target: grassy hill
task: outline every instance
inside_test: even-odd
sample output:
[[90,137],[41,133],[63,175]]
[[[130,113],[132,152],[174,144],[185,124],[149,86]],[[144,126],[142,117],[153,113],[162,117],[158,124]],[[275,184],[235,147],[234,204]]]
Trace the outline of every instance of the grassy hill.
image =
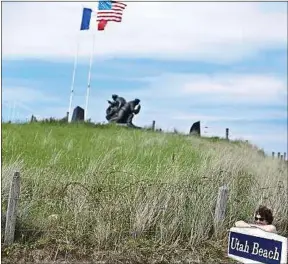
[[[287,166],[282,162],[265,157],[245,142],[232,142],[174,134],[157,133],[150,131],[135,130],[113,126],[91,126],[83,124],[58,124],[33,123],[29,124],[2,124],[2,210],[5,212],[11,179],[14,171],[18,170],[21,174],[21,190],[16,238],[16,244],[11,248],[2,251],[2,260],[33,261],[40,259],[49,261],[58,259],[103,261],[102,263],[130,263],[196,263],[210,262],[226,263],[227,230],[238,220],[252,220],[254,210],[262,203],[272,208],[275,215],[275,223],[280,235],[288,235],[287,216]],[[221,231],[213,233],[213,219],[218,190],[223,184],[227,185],[229,198],[225,219]]]

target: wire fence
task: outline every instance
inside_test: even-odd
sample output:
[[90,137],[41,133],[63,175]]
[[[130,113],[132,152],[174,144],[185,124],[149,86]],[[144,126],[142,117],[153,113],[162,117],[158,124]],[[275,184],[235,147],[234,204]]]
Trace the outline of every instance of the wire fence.
[[[220,186],[218,190],[208,177],[203,177],[198,179],[193,183],[152,182],[141,180],[128,183],[118,186],[111,186],[107,183],[98,184],[97,188],[86,185],[75,181],[59,183],[57,188],[50,193],[43,193],[43,198],[39,193],[35,195],[33,192],[20,192],[20,174],[16,172],[13,178],[10,189],[9,194],[2,194],[2,200],[8,204],[7,209],[5,231],[5,239],[4,244],[13,244],[15,231],[22,233],[56,233],[67,232],[59,227],[59,229],[32,228],[26,227],[16,227],[17,209],[21,207],[28,205],[32,202],[34,207],[39,203],[47,205],[62,205],[70,206],[73,210],[73,204],[78,203],[78,207],[86,206],[85,215],[93,215],[97,214],[97,210],[102,207],[101,201],[111,202],[125,198],[133,192],[135,193],[141,189],[143,193],[139,195],[138,199],[147,199],[151,194],[151,190],[158,193],[163,196],[160,202],[153,206],[153,210],[161,212],[167,210],[167,203],[165,206],[165,194],[172,193],[176,198],[180,192],[185,193],[190,196],[192,202],[201,202],[201,199],[207,199],[207,193],[215,198],[214,213],[213,212],[214,223],[220,223],[224,221],[228,202],[242,204],[243,200],[239,199],[235,193],[228,196],[228,187],[225,185]],[[279,181],[271,186],[254,186],[251,194],[251,198],[269,200],[269,196],[267,190],[271,190],[279,195],[283,194],[287,194],[284,181]],[[151,234],[167,232],[164,227],[157,230],[141,230],[140,234]],[[129,230],[121,230],[119,234],[137,237],[137,231]],[[56,214],[44,215],[43,213],[43,218],[56,219],[61,215]],[[241,179],[251,179],[250,175],[243,175]],[[28,177],[21,177],[21,180],[32,180]],[[111,174],[117,171],[106,171],[105,173]],[[221,169],[221,173],[226,172]],[[120,230],[113,232],[116,234]],[[122,170],[117,172],[124,173]],[[69,187],[72,188],[69,193]],[[123,199],[123,203],[127,200]]]

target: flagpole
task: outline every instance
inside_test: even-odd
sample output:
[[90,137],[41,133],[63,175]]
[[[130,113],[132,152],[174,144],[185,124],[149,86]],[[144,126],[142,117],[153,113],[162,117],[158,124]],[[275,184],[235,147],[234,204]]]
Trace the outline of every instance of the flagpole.
[[13,103],[14,102],[10,101],[9,106],[9,120],[12,124],[12,115],[13,107]]
[[86,96],[85,113],[84,111],[85,115],[84,121],[85,120],[86,122],[88,119],[88,105],[90,89],[91,77],[91,72],[93,60],[94,51],[95,41],[95,30],[93,33],[93,41],[92,48],[90,56],[90,63],[88,76],[88,80]]
[[15,113],[16,105],[16,101],[14,100],[13,102],[13,106],[12,119],[13,120],[15,121]]
[[68,113],[68,122],[71,122],[72,116],[72,102],[74,94],[74,89],[75,77],[77,66],[79,50],[79,36],[77,33],[76,48],[76,49],[74,57],[74,67],[72,76],[72,80],[70,94],[69,106]]

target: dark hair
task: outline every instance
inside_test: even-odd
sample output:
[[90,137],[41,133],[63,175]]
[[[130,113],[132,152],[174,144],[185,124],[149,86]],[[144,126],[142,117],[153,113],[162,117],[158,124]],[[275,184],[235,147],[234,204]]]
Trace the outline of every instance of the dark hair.
[[265,206],[262,206],[262,205],[256,210],[255,214],[257,215],[258,214],[266,220],[268,224],[272,224],[273,220],[273,215],[271,210]]

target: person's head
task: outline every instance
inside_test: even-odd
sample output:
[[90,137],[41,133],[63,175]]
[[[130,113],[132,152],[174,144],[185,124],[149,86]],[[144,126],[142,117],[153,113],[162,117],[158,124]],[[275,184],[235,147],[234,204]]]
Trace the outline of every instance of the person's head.
[[118,95],[114,94],[112,96],[113,101],[114,99],[115,101],[118,97]]
[[137,106],[140,102],[140,99],[137,99],[137,97],[134,101]]
[[255,223],[261,225],[268,225],[272,224],[273,220],[273,216],[272,211],[265,206],[261,206],[256,210],[255,215]]

